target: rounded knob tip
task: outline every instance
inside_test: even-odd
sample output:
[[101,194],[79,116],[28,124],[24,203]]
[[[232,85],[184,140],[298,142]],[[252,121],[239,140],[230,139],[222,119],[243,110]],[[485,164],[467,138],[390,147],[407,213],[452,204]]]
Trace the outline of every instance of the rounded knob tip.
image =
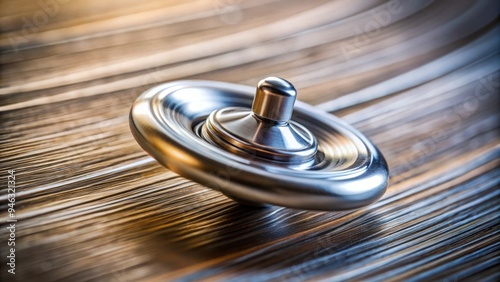
[[279,122],[287,122],[291,119],[296,98],[297,93],[295,88],[291,83],[284,79],[276,77],[269,77],[260,81],[258,84],[255,97],[253,102],[252,111],[259,117]]

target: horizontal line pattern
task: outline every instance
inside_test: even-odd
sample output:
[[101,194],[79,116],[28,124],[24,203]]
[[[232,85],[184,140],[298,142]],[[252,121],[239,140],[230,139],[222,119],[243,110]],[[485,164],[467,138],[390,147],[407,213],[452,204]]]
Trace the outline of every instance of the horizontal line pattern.
[[[434,281],[439,280],[498,281],[498,189],[499,183],[498,92],[498,4],[492,1],[399,1],[397,7],[385,1],[221,1],[99,1],[60,1],[57,13],[14,50],[9,36],[22,34],[23,17],[30,19],[42,8],[31,3],[18,5],[11,0],[2,1],[0,45],[1,56],[0,103],[0,169],[16,169],[17,195],[16,255],[18,259],[16,280],[61,281],[304,281]],[[358,211],[332,213],[299,211],[282,208],[257,209],[241,206],[217,193],[174,174],[158,164],[137,145],[128,128],[128,113],[133,100],[149,86],[175,79],[212,79],[253,85],[267,75],[281,76],[293,81],[299,90],[299,99],[333,112],[362,131],[382,150],[390,166],[390,185],[382,200]],[[5,270],[6,245],[7,195],[4,191],[0,196],[1,281],[12,278]],[[391,7],[398,10],[385,25],[365,33],[366,25],[381,24]]]

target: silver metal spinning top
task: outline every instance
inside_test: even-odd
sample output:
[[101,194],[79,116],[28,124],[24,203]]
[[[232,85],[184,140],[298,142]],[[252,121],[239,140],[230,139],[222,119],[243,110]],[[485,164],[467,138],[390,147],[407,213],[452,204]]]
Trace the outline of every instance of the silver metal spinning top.
[[388,181],[388,169],[385,159],[376,147],[362,134],[336,117],[295,99],[298,94],[292,84],[282,78],[270,77],[259,82],[256,92],[252,87],[226,83],[207,81],[179,81],[163,84],[148,90],[137,98],[131,109],[130,124],[133,135],[141,146],[160,163],[178,174],[221,192],[233,199],[246,204],[263,206],[274,205],[311,210],[342,210],[359,208],[378,200],[385,192]]

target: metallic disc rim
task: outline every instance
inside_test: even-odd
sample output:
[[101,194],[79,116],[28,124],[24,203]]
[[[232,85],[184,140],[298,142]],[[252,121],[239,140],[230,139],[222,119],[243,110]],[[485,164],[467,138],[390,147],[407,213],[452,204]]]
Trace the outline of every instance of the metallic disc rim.
[[[248,202],[276,205],[309,210],[342,210],[358,208],[369,204],[380,198],[386,190],[388,179],[387,164],[379,150],[362,134],[336,117],[300,101],[296,102],[292,119],[309,129],[317,137],[320,153],[318,163],[313,167],[289,166],[250,156],[247,158],[228,152],[203,140],[197,131],[211,111],[227,107],[251,107],[255,90],[251,87],[227,83],[197,80],[166,83],[152,88],[138,97],[131,110],[130,124],[133,135],[144,149],[164,166],[187,178],[219,191],[231,197]],[[339,156],[351,156],[344,159]]]

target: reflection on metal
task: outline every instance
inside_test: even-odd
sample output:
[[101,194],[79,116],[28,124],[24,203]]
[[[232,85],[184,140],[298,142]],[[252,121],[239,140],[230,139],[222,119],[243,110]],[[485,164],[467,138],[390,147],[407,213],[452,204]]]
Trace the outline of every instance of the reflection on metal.
[[290,121],[296,98],[296,90],[289,82],[278,78],[267,78],[259,83],[252,106],[252,110],[245,108],[236,108],[232,107],[216,110],[210,114],[203,127],[201,135],[205,140],[229,151],[245,156],[249,154],[269,160],[282,161],[284,165],[298,163],[311,162],[317,152],[317,142],[314,136],[304,127],[298,123]]
[[130,123],[133,134],[141,146],[162,164],[181,175],[215,189],[238,201],[255,205],[279,205],[294,208],[316,210],[341,210],[357,208],[370,204],[382,196],[386,189],[388,178],[387,164],[378,149],[363,135],[334,116],[301,102],[296,102],[296,91],[292,84],[280,78],[270,77],[260,82],[254,98],[255,90],[250,87],[226,83],[205,81],[177,81],[155,87],[147,91],[137,99],[131,110]]

